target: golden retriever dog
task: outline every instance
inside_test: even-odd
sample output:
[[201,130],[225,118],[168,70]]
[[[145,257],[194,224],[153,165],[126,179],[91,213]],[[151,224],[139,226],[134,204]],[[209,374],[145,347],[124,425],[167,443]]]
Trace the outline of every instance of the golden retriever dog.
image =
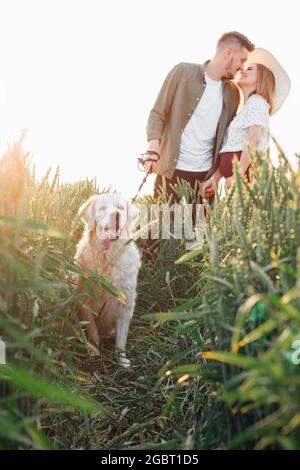
[[[134,228],[140,211],[131,203],[124,198],[115,194],[103,194],[90,197],[81,207],[78,214],[85,223],[85,230],[82,237],[77,246],[75,257],[76,264],[80,266],[83,271],[95,271],[107,279],[124,294],[126,298],[125,303],[121,303],[114,295],[102,288],[95,288],[97,300],[89,295],[79,309],[79,320],[86,322],[85,331],[88,340],[96,346],[91,355],[99,355],[99,347],[103,338],[115,335],[115,345],[120,365],[127,369],[131,364],[126,355],[126,345],[129,326],[134,311],[136,296],[137,277],[141,263],[139,251],[134,241],[127,242],[132,238]],[[77,276],[77,283],[78,288],[84,287]]]

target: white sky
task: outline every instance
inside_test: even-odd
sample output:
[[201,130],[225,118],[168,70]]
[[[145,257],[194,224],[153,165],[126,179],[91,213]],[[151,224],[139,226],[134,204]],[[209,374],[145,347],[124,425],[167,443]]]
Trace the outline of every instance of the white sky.
[[[130,198],[135,194],[143,176],[137,169],[136,157],[147,149],[146,124],[149,114],[166,74],[175,64],[181,62],[201,63],[213,56],[217,39],[226,31],[237,30],[245,34],[259,47],[264,47],[273,53],[289,73],[292,83],[292,90],[286,102],[279,112],[271,118],[271,130],[291,160],[295,161],[294,152],[300,152],[299,110],[300,106],[299,22],[296,1],[254,0],[247,2],[236,1],[156,0],[24,0],[0,0],[0,44],[1,52],[0,99],[0,149],[1,155],[9,143],[19,137],[23,128],[28,128],[25,149],[31,151],[39,175],[44,174],[48,167],[60,165],[63,180],[73,181],[86,177],[96,177],[100,187],[111,186]],[[145,191],[152,191],[154,177],[150,175]]]

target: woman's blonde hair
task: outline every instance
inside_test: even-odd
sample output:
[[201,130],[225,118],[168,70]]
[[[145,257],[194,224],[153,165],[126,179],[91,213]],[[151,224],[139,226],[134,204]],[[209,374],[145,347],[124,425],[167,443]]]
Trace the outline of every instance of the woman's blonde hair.
[[252,94],[257,94],[263,97],[267,102],[270,105],[269,114],[272,114],[274,107],[273,99],[275,90],[275,78],[273,72],[267,67],[261,64],[257,64],[257,83],[256,90]]

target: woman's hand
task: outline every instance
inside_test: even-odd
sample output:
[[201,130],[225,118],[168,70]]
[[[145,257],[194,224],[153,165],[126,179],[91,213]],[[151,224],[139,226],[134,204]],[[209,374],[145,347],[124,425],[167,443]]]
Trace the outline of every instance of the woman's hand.
[[214,194],[214,189],[212,184],[212,180],[211,178],[208,180],[200,183],[204,196],[205,197],[209,197]]
[[232,185],[234,178],[232,175],[231,177],[227,178],[226,177],[225,186],[228,190]]

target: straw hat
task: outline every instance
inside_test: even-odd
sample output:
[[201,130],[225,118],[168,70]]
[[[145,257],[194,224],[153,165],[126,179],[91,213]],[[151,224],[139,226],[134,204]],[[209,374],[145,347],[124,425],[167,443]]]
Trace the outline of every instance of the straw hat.
[[271,70],[275,78],[275,92],[273,100],[273,114],[278,111],[284,102],[288,95],[291,87],[291,83],[289,77],[287,73],[279,63],[275,57],[268,51],[262,48],[257,48],[253,50],[255,51],[249,53],[247,61],[245,64],[245,69],[251,63],[255,63],[264,65]]

